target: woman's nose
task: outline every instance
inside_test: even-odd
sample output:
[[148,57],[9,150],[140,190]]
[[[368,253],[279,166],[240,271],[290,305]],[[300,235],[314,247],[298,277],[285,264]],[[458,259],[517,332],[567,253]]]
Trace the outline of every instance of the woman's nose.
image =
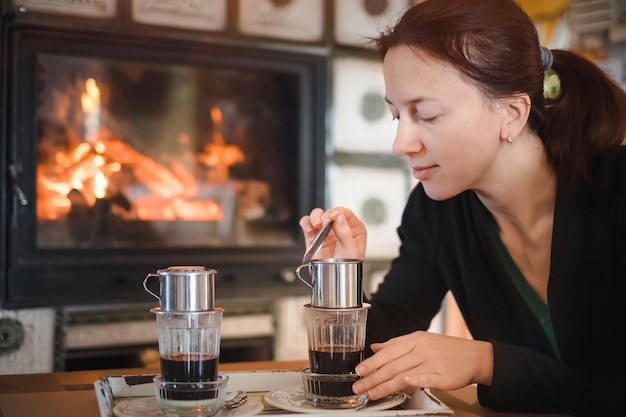
[[392,152],[397,156],[405,156],[411,153],[419,152],[423,149],[423,145],[421,141],[415,132],[411,132],[410,130],[403,127],[403,125],[399,124],[394,141],[392,147]]

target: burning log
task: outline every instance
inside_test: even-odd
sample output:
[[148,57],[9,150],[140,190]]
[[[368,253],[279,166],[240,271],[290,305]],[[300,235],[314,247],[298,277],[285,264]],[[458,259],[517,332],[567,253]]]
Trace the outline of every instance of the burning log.
[[153,159],[142,154],[127,144],[120,140],[108,138],[103,138],[104,150],[103,154],[107,157],[123,165],[131,167],[136,178],[155,194],[164,199],[169,199],[184,194],[185,189],[181,181],[166,167],[158,163]]
[[68,217],[74,219],[86,219],[94,217],[114,216],[114,208],[118,208],[127,212],[132,209],[132,204],[122,193],[116,193],[111,196],[106,196],[102,198],[97,198],[94,205],[89,204],[83,193],[77,189],[72,189],[67,196],[71,205],[70,212]]

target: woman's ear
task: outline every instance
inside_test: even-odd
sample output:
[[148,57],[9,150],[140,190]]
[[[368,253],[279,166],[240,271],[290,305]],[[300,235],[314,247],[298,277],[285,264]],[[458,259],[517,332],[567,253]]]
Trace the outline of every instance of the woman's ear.
[[530,115],[531,105],[530,97],[526,94],[519,94],[502,99],[501,108],[504,117],[503,121],[503,125],[501,129],[501,137],[504,138],[518,136],[522,131],[526,125]]

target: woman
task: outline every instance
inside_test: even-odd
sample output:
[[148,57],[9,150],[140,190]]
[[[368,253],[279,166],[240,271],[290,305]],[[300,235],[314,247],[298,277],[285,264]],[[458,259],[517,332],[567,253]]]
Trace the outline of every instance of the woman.
[[[626,94],[594,65],[573,52],[541,48],[533,22],[512,0],[427,0],[409,9],[396,25],[374,41],[382,54],[387,103],[398,127],[393,152],[406,158],[419,185],[411,193],[398,232],[401,239],[400,253],[376,293],[372,295],[367,333],[373,354],[355,369],[363,378],[352,386],[355,393],[365,393],[374,400],[409,386],[452,390],[477,382],[480,404],[504,410],[592,415],[617,408],[626,390],[626,153],[623,143],[626,131]],[[299,221],[308,243],[322,224],[334,217],[333,231],[316,257],[365,258],[365,225],[347,208],[317,209]],[[452,292],[474,339],[470,340],[425,332],[448,291]],[[561,89],[550,98],[544,98],[544,70],[558,74]]]

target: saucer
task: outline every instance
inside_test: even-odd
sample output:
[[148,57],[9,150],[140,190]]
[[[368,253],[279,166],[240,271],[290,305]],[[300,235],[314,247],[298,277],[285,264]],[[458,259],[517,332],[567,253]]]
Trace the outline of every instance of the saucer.
[[[137,397],[131,399],[125,400],[117,404],[113,409],[114,416],[119,417],[146,417],[161,416],[160,410],[157,403],[156,397]],[[216,417],[239,417],[257,415],[263,410],[263,404],[259,401],[252,398],[248,397],[247,401],[239,407],[232,409],[224,410],[216,415]]]
[[352,408],[334,409],[323,408],[317,407],[305,398],[302,386],[296,386],[294,387],[284,388],[267,393],[264,397],[265,402],[275,407],[289,411],[303,413],[319,413],[323,414],[348,412],[349,413],[369,412],[374,411],[386,410],[401,404],[405,401],[406,397],[405,393],[397,392],[383,399],[370,402],[367,406],[360,410],[356,410]]

